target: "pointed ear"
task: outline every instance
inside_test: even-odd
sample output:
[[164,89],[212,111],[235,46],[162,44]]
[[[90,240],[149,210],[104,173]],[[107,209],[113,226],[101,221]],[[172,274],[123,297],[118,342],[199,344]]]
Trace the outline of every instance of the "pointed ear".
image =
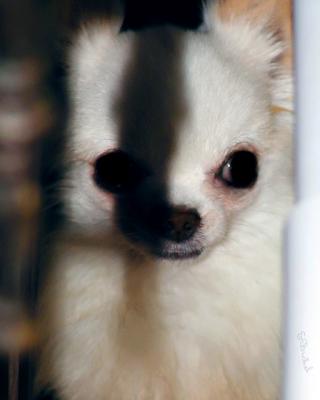
[[122,23],[122,19],[117,16],[102,16],[85,19],[70,36],[69,43],[70,43],[67,54],[67,64],[71,73],[70,76],[71,87],[76,87],[75,83],[77,79],[85,79],[90,77],[93,71],[105,60],[106,54],[114,54],[118,48],[119,42],[123,41],[123,35],[120,34]]
[[257,28],[261,27],[263,29],[268,31],[273,37],[277,36],[279,41],[283,43],[283,47],[281,55],[277,61],[279,61],[287,68],[291,69],[292,57],[292,7],[291,0],[218,0],[217,2],[216,11],[222,21],[226,22],[240,19],[248,21]]

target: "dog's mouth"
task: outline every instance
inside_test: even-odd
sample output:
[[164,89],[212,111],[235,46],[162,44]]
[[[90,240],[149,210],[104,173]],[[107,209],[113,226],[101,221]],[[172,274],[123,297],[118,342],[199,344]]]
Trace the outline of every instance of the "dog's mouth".
[[193,259],[198,257],[204,252],[206,247],[199,241],[192,240],[187,242],[179,243],[168,241],[146,241],[139,238],[133,236],[125,235],[124,237],[126,242],[128,243],[133,250],[137,250],[143,254],[151,256],[153,258],[159,259],[176,261],[181,260]]
[[159,247],[154,247],[149,250],[158,258],[170,260],[182,260],[194,258],[198,257],[202,253],[204,249],[203,245],[200,240],[193,239],[180,243],[173,242],[168,240],[163,241]]
[[124,235],[125,240],[129,244],[131,248],[157,259],[170,260],[174,261],[192,259],[199,257],[203,253],[206,248],[202,240],[192,240],[180,243],[178,243],[166,240],[141,240],[141,238],[134,235]]
[[201,255],[203,251],[203,249],[195,249],[197,250],[185,251],[161,251],[157,253],[154,254],[159,258],[170,260],[182,260],[195,258]]
[[162,259],[173,260],[182,260],[195,258],[201,255],[204,250],[204,247],[198,244],[190,243],[178,243],[166,242],[159,248],[154,248],[149,250],[152,254],[158,258]]

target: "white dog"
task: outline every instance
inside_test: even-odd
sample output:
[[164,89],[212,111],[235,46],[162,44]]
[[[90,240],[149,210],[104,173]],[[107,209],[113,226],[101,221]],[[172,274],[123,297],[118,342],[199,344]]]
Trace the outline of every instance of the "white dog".
[[69,217],[68,232],[59,238],[51,272],[43,292],[41,313],[42,345],[39,377],[41,384],[53,386],[62,400],[275,400],[279,398],[280,369],[281,275],[281,238],[283,222],[291,202],[290,139],[291,133],[290,76],[279,64],[283,47],[266,25],[241,18],[222,19],[215,10],[208,12],[208,28],[199,32],[187,32],[172,28],[158,28],[118,34],[112,22],[89,22],[77,35],[72,45],[70,58],[71,126],[67,152],[69,169],[63,196]]

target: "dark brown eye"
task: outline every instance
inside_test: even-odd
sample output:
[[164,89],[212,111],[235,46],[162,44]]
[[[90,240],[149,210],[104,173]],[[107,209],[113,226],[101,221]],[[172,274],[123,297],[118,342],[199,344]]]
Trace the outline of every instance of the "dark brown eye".
[[258,175],[258,163],[256,155],[250,151],[243,150],[232,153],[222,166],[219,175],[220,179],[228,186],[239,189],[249,188],[254,185],[257,179]]
[[94,166],[94,182],[102,189],[115,194],[123,194],[131,191],[137,187],[142,181],[145,178],[149,175],[147,169],[139,162],[125,152],[120,150],[118,150],[104,154],[97,159]]

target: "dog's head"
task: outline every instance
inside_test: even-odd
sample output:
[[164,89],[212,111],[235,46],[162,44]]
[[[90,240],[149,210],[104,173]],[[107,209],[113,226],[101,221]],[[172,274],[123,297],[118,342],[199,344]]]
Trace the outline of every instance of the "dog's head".
[[228,240],[231,231],[247,221],[259,220],[264,213],[273,212],[279,199],[286,194],[288,177],[288,130],[282,110],[289,86],[286,78],[281,75],[278,65],[283,46],[268,29],[268,24],[256,24],[242,18],[232,18],[224,22],[216,11],[211,12],[207,29],[197,32],[188,32],[170,28],[157,28],[136,32],[117,33],[111,23],[97,22],[88,24],[78,35],[71,52],[70,70],[71,106],[71,137],[68,148],[70,168],[64,197],[70,218],[83,230],[104,233],[120,232],[130,243],[157,257],[176,259],[195,257],[204,251]]

